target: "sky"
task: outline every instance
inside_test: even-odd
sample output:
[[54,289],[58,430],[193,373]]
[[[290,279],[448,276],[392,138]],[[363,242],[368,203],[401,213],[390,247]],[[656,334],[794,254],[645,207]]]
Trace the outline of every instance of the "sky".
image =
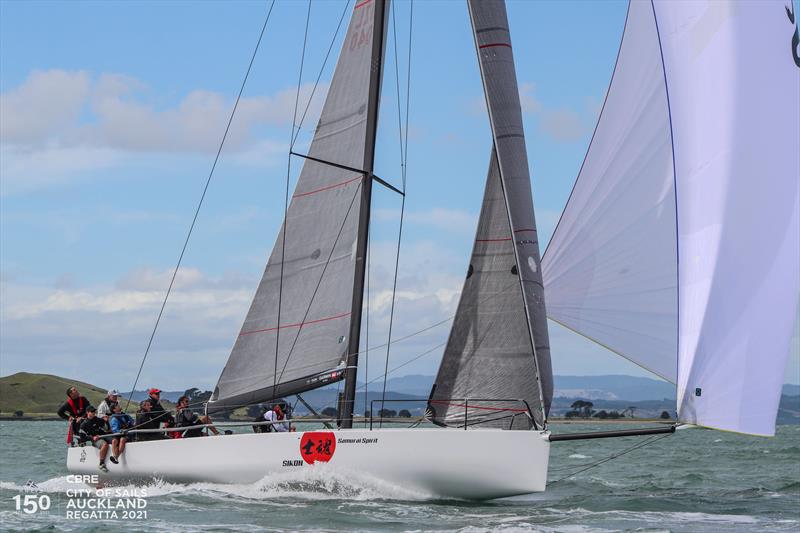
[[[132,384],[270,3],[264,1],[200,2],[0,2],[0,375],[21,371],[53,373],[127,391]],[[313,1],[299,93],[298,84],[307,2],[278,1],[270,19],[171,296],[142,373],[139,388],[153,384],[165,389],[212,388],[233,345],[278,230],[283,209],[289,139],[296,96],[309,113],[302,126],[298,148],[308,146],[345,27],[338,33],[329,62],[322,67],[346,0]],[[456,305],[473,240],[491,146],[491,137],[465,2],[432,0],[413,4],[406,220],[400,258],[394,338],[400,338],[437,323],[443,324],[392,346],[388,365],[393,375],[435,374]],[[580,167],[611,76],[625,18],[626,1],[511,2],[508,7],[532,179],[535,210],[542,244],[548,241]],[[386,343],[400,197],[377,187],[373,202],[369,312],[370,347]],[[651,374],[553,323],[550,328],[554,373],[563,375]],[[397,185],[400,181],[394,36],[389,34],[378,137],[376,174]],[[400,0],[395,5],[400,102],[405,107],[410,3]],[[360,375],[376,380],[384,371],[386,348],[377,348],[361,359]],[[786,382],[800,383],[799,342],[795,333]],[[293,180],[300,165],[293,160]]]

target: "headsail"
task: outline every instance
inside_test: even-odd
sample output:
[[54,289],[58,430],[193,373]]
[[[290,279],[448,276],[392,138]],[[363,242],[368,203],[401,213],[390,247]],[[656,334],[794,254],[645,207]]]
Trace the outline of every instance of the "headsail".
[[[435,423],[457,423],[465,417],[465,407],[459,398],[493,398],[524,399],[530,406],[535,422],[540,427],[544,424],[552,396],[552,375],[539,260],[539,250],[533,208],[519,97],[504,1],[468,1],[492,128],[494,144],[482,210],[468,274],[451,333],[430,400],[430,407]],[[520,405],[483,404],[476,405],[467,414],[470,423],[495,420],[494,425],[509,427],[512,419],[514,429],[529,428],[530,422],[514,415]]]
[[[300,174],[285,220],[244,323],[212,397],[211,408],[216,409],[255,403],[321,386],[344,377],[350,339],[355,271],[359,260],[357,256],[359,220],[365,201],[362,192],[365,177],[362,173],[307,159]],[[341,52],[308,155],[313,158],[358,170],[363,169],[368,131],[368,114],[371,82],[376,73],[371,64],[373,45],[374,0],[356,2]]]
[[631,2],[612,80],[589,148],[566,207],[543,257],[543,274],[550,318],[616,352],[673,383],[677,381],[677,256],[674,184],[668,105],[655,22],[650,2]]
[[706,426],[754,434],[773,435],[800,288],[800,64],[796,59],[796,29],[783,2],[708,2],[656,2],[654,8],[660,35],[673,127],[679,236],[680,280],[678,403],[680,420]]
[[[678,416],[683,421],[726,430],[772,435],[800,288],[800,127],[800,73],[791,44],[795,28],[782,4],[715,2],[632,2],[613,82],[583,168],[545,258],[544,267],[549,309],[554,319],[603,344],[678,384]],[[658,82],[645,56],[662,71],[663,83]],[[665,137],[670,134],[671,150],[666,150]],[[674,171],[673,188],[666,176]],[[678,227],[668,231],[673,218]]]

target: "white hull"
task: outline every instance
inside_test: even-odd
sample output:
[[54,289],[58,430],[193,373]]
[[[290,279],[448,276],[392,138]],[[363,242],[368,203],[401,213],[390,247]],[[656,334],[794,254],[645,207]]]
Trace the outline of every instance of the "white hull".
[[[104,480],[161,479],[174,482],[252,483],[271,475],[328,463],[340,472],[349,470],[374,477],[395,485],[435,496],[474,499],[489,499],[545,491],[549,456],[548,432],[485,429],[463,430],[436,428],[432,429],[360,429],[287,433],[258,433],[129,443],[118,466],[106,461],[109,472],[100,476]],[[98,449],[87,446],[68,449],[67,464],[69,471],[76,474],[98,474]],[[325,440],[331,454],[325,455]]]

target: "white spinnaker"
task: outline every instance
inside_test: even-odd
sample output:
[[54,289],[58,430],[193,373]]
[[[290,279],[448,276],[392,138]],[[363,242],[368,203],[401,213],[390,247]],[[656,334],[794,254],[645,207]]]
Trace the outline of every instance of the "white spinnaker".
[[568,328],[574,330],[674,383],[677,378],[677,273],[674,182],[668,108],[656,28],[650,2],[631,2],[624,34],[611,84],[589,149],[568,203],[551,240],[542,263],[548,316]]
[[[793,58],[792,39],[795,29],[782,2],[632,2],[612,86],[583,168],[543,262],[549,314],[554,319],[672,381],[677,354],[678,414],[681,421],[744,433],[772,436],[800,289],[800,69]],[[662,70],[668,94],[666,119],[657,98],[646,98],[656,88],[652,65]],[[674,190],[665,175],[673,168],[665,153],[674,156]],[[675,230],[668,234],[670,211],[677,222],[677,256]],[[677,269],[677,301],[668,278]],[[671,130],[673,154],[662,142]],[[677,334],[677,346],[669,347],[669,330]]]
[[658,2],[653,5],[659,31],[670,104],[676,172],[680,285],[678,397],[679,419],[705,426],[753,434],[773,435],[800,288],[800,70],[793,60],[791,43],[795,28],[788,18],[784,2]]

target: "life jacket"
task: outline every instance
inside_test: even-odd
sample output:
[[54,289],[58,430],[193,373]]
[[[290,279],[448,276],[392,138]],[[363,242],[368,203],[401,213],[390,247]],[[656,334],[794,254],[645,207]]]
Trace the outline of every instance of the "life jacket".
[[67,397],[67,402],[72,410],[73,416],[79,416],[79,413],[84,410],[85,404],[84,397],[79,396],[78,401],[79,405],[76,409],[75,403],[71,397]]

